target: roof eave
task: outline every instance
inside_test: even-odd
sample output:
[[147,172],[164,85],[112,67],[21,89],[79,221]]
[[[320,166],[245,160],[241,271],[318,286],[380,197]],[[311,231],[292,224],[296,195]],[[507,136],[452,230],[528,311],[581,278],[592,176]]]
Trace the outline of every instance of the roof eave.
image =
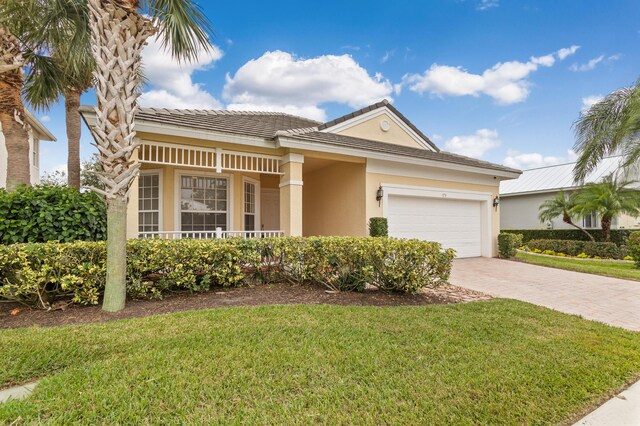
[[38,120],[29,110],[25,110],[26,112],[26,117],[28,122],[30,126],[36,130],[42,137],[38,138],[41,140],[54,142],[57,141],[56,137],[45,127],[43,123]]

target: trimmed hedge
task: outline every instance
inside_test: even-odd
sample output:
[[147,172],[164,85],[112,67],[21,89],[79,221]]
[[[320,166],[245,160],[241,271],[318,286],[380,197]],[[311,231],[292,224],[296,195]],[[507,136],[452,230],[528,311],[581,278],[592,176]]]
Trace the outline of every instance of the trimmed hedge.
[[[240,286],[246,283],[290,282],[299,284],[315,282],[337,290],[362,291],[369,284],[385,290],[413,293],[426,286],[436,286],[448,280],[454,255],[454,250],[443,250],[440,244],[432,242],[378,238],[326,237],[300,238],[290,237],[267,239],[184,240],[129,240],[127,248],[127,293],[132,298],[156,298],[167,292],[186,291],[194,292],[207,290],[214,286]],[[31,306],[47,309],[56,299],[71,298],[72,302],[82,304],[97,304],[104,288],[106,249],[105,242],[85,242],[63,243],[48,242],[0,246],[0,298],[18,301]]]
[[104,202],[97,194],[89,192],[83,193],[75,189],[61,186],[46,185],[33,187],[21,186],[14,192],[8,192],[4,189],[0,189],[0,243],[7,244],[32,242],[59,241],[68,242],[80,240],[89,241],[105,240],[106,236],[106,207]]
[[[591,240],[581,231],[577,229],[537,229],[535,230],[501,230],[502,233],[510,233],[523,235],[523,243],[526,244],[531,240],[545,239],[552,240],[564,240],[587,241]],[[610,241],[619,245],[624,245],[629,235],[633,231],[629,229],[611,229]],[[587,231],[594,237],[597,242],[602,242],[602,231],[599,229],[591,229]]]
[[539,250],[543,252],[549,250],[558,253],[563,253],[570,256],[577,256],[582,253],[592,257],[619,259],[623,259],[627,254],[627,250],[625,246],[619,246],[615,243],[609,242],[573,241],[567,240],[538,239],[529,241],[526,245],[530,250]]
[[381,217],[371,217],[369,220],[369,235],[372,237],[388,237],[388,222],[387,218]]
[[634,231],[629,235],[628,242],[628,253],[633,259],[637,268],[640,268],[640,231]]
[[506,233],[500,233],[498,236],[498,243],[499,257],[502,258],[506,258],[506,259],[515,257],[517,252],[517,248],[522,245],[522,235],[518,234]]

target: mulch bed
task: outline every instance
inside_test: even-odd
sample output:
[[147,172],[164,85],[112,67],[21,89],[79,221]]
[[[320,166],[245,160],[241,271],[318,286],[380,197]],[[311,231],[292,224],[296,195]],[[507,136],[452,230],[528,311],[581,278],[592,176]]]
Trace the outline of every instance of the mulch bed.
[[328,293],[323,286],[278,284],[249,286],[237,288],[222,288],[203,293],[193,294],[175,294],[166,296],[163,300],[129,300],[124,310],[114,314],[109,314],[102,311],[99,306],[82,306],[72,305],[64,309],[46,311],[33,309],[12,303],[0,303],[0,329],[34,326],[57,326],[99,322],[191,310],[216,308],[234,306],[250,306],[288,304],[324,304],[366,306],[408,306],[458,303],[491,299],[488,295],[452,285],[443,285],[435,289],[428,289],[414,295],[391,293],[375,290],[368,290],[362,293],[352,292]]

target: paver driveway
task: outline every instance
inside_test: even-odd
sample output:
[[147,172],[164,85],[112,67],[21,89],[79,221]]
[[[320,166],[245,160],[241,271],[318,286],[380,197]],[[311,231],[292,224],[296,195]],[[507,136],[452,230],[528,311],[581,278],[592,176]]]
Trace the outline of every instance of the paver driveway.
[[582,317],[633,330],[640,331],[640,282],[606,277],[533,265],[514,261],[486,258],[455,259],[450,282],[455,285],[483,292],[498,297],[512,298],[554,309],[565,313],[581,315]]

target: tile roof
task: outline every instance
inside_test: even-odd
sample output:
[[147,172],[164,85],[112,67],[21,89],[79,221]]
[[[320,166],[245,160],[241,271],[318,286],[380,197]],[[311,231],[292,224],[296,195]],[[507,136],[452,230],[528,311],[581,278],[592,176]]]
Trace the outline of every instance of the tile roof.
[[429,145],[436,151],[439,151],[439,148],[423,133],[387,100],[385,98],[384,100],[361,109],[342,116],[318,126],[318,130],[323,130],[328,129],[336,125],[369,112],[386,106],[389,109],[400,119],[425,141]]
[[[573,176],[573,172],[576,162],[569,163],[526,170],[525,170],[518,179],[501,182],[500,187],[500,195],[508,195],[539,192],[553,192],[565,189],[571,189],[580,186],[574,182]],[[622,160],[622,156],[614,156],[612,157],[604,158],[593,172],[587,176],[584,183],[591,183],[598,182],[603,178],[608,175],[615,172],[620,168]]]

